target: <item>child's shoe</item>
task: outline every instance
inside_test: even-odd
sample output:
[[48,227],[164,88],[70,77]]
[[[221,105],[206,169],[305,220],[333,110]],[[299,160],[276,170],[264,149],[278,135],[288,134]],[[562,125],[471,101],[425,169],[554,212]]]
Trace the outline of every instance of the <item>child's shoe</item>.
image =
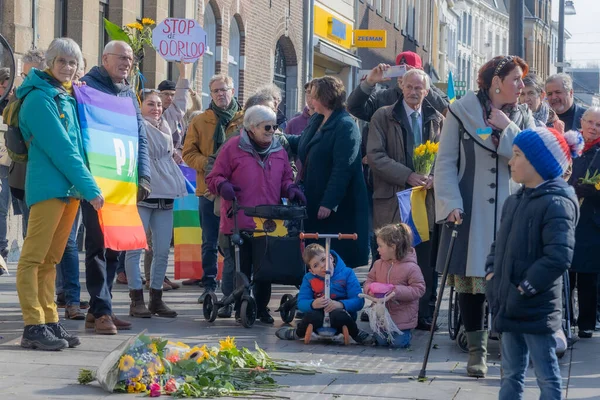
[[359,344],[367,346],[371,346],[375,344],[375,339],[374,341],[373,335],[359,329],[359,333],[353,339]]
[[298,340],[300,339],[298,335],[296,333],[296,329],[292,327],[282,327],[276,331],[276,335],[279,339],[286,340]]

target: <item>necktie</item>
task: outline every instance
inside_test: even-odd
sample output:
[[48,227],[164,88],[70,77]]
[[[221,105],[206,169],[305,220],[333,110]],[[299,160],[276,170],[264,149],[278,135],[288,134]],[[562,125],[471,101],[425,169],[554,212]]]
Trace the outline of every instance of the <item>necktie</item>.
[[411,121],[413,133],[414,141],[414,146],[416,147],[420,145],[422,141],[421,137],[421,133],[418,121],[419,115],[419,113],[420,112],[416,111],[411,114]]

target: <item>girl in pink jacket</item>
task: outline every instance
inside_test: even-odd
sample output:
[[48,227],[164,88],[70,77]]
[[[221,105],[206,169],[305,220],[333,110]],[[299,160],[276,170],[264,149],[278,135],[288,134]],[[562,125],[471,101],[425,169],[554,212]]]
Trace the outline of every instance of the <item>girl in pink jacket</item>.
[[379,346],[387,345],[404,348],[409,347],[412,335],[411,330],[417,326],[419,300],[425,292],[425,281],[417,262],[416,253],[412,246],[413,240],[412,231],[408,225],[401,223],[387,225],[376,231],[378,250],[381,259],[376,261],[368,276],[364,286],[364,291],[368,294],[372,295],[376,294],[371,286],[375,282],[389,285],[387,292],[395,291],[395,296],[385,304],[392,319],[402,334],[393,333],[391,338],[384,337],[380,334],[374,335]]

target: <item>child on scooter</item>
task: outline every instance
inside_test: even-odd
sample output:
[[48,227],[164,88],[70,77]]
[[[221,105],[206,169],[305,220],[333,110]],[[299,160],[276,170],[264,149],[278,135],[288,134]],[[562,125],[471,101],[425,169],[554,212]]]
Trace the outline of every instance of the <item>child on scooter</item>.
[[387,292],[395,291],[395,296],[386,303],[386,307],[393,321],[402,334],[392,333],[390,338],[387,334],[374,334],[378,346],[385,346],[405,348],[409,347],[412,335],[411,330],[417,327],[419,300],[425,293],[425,281],[417,261],[415,250],[412,246],[413,240],[412,231],[408,225],[401,223],[386,225],[375,232],[380,259],[376,261],[368,276],[364,286],[365,293],[372,295],[376,294],[372,287],[372,283],[381,283],[389,285]]
[[358,296],[362,291],[357,278],[353,270],[347,267],[338,254],[332,250],[329,256],[331,264],[334,269],[331,278],[330,299],[325,299],[326,250],[320,245],[315,243],[307,246],[303,254],[303,260],[309,266],[309,271],[304,278],[298,296],[298,310],[304,313],[302,320],[298,324],[296,328],[290,327],[280,328],[276,333],[276,337],[285,340],[303,339],[310,324],[315,333],[323,326],[324,315],[325,311],[329,311],[331,325],[338,333],[342,332],[343,326],[347,327],[349,334],[358,344],[373,345],[372,335],[359,329],[356,323],[357,312],[361,310],[364,305],[364,300]]

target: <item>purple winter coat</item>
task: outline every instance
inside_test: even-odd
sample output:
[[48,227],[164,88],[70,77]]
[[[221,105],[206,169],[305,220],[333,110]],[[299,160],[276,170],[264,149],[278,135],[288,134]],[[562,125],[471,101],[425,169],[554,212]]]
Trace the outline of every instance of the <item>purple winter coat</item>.
[[[262,160],[252,145],[246,131],[242,130],[240,136],[233,137],[222,146],[216,159],[212,170],[206,178],[206,182],[211,193],[217,194],[219,185],[226,181],[242,189],[235,194],[240,206],[249,207],[260,205],[274,205],[281,204],[281,197],[288,197],[288,190],[293,181],[293,175],[286,152],[277,138],[273,136],[273,143],[266,157]],[[220,214],[220,233],[231,234],[233,230],[233,219],[227,217],[232,202],[221,199]],[[252,218],[245,216],[242,211],[238,215],[238,226],[240,230],[254,230],[256,226]]]
[[309,119],[310,120],[311,116],[308,111],[310,110],[305,106],[301,114],[298,115],[289,120],[285,128],[285,134],[300,135],[308,124]]

